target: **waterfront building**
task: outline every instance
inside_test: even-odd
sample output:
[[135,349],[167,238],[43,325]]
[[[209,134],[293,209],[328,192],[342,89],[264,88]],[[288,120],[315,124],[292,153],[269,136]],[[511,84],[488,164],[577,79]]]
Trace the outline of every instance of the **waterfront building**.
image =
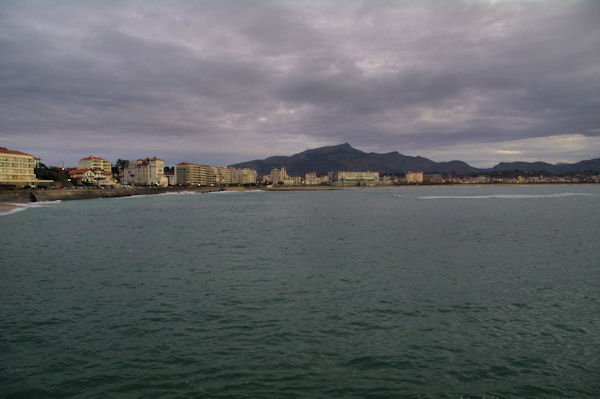
[[429,184],[439,184],[443,183],[442,175],[440,174],[430,174],[428,175],[424,175],[423,178],[423,182]]
[[368,186],[376,185],[379,181],[379,172],[361,171],[338,171],[336,172],[331,172],[330,177],[331,181],[338,185],[370,185]]
[[202,180],[201,175],[200,165],[195,164],[187,162],[180,162],[175,167],[175,180],[177,185],[201,185]]
[[81,159],[78,164],[78,169],[98,169],[111,172],[111,163],[107,160],[100,157],[89,156],[89,157]]
[[164,174],[164,160],[154,157],[152,158],[139,159],[136,161],[132,161],[127,164],[123,170],[123,184],[130,184],[148,186],[168,186],[168,179]]
[[107,186],[111,186],[116,184],[110,171],[105,171],[101,169],[97,168],[93,169],[81,169],[76,169],[69,171],[69,176],[71,180],[74,185],[86,185]]
[[310,185],[314,185],[319,184],[318,182],[318,178],[316,172],[309,172],[305,174],[305,183],[303,184]]
[[239,184],[244,185],[252,185],[256,184],[257,178],[257,171],[253,169],[245,168],[241,169],[238,169]]
[[201,165],[185,162],[181,162],[175,166],[175,183],[178,185],[191,185],[204,186],[227,185],[252,184],[256,183],[257,174],[256,170],[250,169],[238,169],[227,167],[220,167],[209,165]]
[[38,165],[39,159],[29,154],[22,152],[0,147],[0,184],[5,185],[24,186],[34,184],[36,181],[35,168]]
[[423,183],[424,179],[424,175],[422,171],[408,171],[406,175],[406,183],[409,184],[418,184]]
[[280,167],[282,168],[272,168],[270,172],[270,181],[275,184],[279,183],[283,183],[287,180],[289,179],[285,167]]

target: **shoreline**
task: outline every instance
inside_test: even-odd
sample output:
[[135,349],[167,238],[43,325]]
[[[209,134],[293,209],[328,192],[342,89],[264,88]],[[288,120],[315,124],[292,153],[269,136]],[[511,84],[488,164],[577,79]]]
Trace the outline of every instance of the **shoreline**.
[[104,198],[112,198],[170,193],[203,193],[229,191],[229,192],[260,191],[280,192],[285,191],[309,191],[371,189],[386,189],[436,187],[466,187],[521,186],[581,186],[593,184],[589,183],[513,184],[471,184],[463,183],[460,184],[399,185],[355,186],[335,186],[325,185],[303,186],[279,186],[275,187],[255,186],[250,187],[240,186],[205,187],[168,187],[146,188],[119,188],[105,189],[95,188],[83,189],[79,188],[18,190],[0,191],[0,216],[16,212],[27,207],[29,203],[56,201],[62,201]]

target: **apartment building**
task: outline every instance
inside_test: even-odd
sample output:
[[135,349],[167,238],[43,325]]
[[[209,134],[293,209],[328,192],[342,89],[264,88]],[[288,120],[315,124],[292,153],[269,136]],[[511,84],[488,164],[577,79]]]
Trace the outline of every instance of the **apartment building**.
[[356,172],[354,171],[338,171],[336,172],[332,172],[330,178],[331,181],[338,185],[376,185],[379,181],[379,172],[361,171]]
[[238,172],[239,184],[244,185],[249,185],[256,184],[257,178],[258,175],[256,170],[247,168],[242,168],[244,169],[238,169]]
[[406,183],[409,184],[418,184],[423,183],[424,179],[424,175],[423,171],[410,171],[406,173]]
[[35,169],[39,160],[32,155],[22,152],[0,147],[0,184],[5,185],[25,186],[34,184],[36,182]]
[[289,177],[285,168],[286,167],[282,167],[280,168],[272,168],[270,172],[270,181],[276,184],[277,183],[282,183],[289,179]]
[[99,157],[89,156],[90,157],[80,159],[78,165],[78,169],[98,169],[111,172],[111,163],[107,160]]
[[168,179],[164,174],[164,160],[154,157],[152,158],[139,159],[136,161],[131,161],[123,170],[123,184],[130,184],[148,186],[168,186]]
[[224,167],[220,167],[209,165],[201,165],[185,162],[181,162],[175,166],[175,184],[180,185],[211,186],[220,185],[256,184],[257,171],[251,169],[239,169]]

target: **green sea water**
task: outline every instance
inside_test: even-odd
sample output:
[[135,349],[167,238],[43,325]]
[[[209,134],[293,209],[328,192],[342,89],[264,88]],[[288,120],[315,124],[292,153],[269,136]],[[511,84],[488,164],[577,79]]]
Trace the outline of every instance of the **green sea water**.
[[501,398],[595,398],[600,390],[600,186],[543,186],[422,187],[334,191],[262,192],[163,195],[53,203],[0,217],[0,397],[7,398]]

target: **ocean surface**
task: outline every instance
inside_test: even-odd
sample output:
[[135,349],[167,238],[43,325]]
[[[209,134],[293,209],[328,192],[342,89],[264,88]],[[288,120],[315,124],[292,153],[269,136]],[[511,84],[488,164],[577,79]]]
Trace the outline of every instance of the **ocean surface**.
[[600,185],[546,186],[408,187],[404,188],[290,192],[237,192],[146,196],[51,203],[0,217],[0,398],[548,398],[597,398],[600,391]]

